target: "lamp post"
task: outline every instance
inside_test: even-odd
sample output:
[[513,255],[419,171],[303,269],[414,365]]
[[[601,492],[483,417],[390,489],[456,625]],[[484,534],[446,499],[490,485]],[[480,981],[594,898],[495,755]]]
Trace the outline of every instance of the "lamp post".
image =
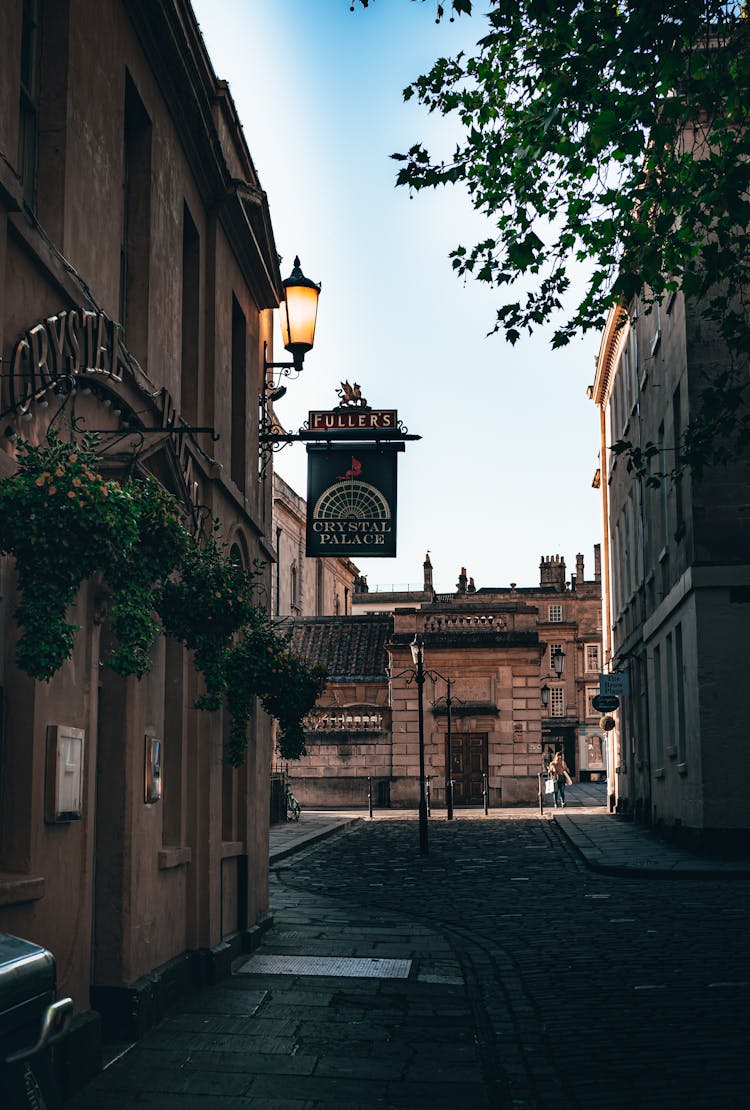
[[424,673],[434,680],[438,678],[446,682],[447,690],[445,701],[446,702],[447,720],[446,753],[446,768],[445,785],[446,797],[447,819],[452,820],[454,816],[453,807],[452,756],[452,708],[453,700],[451,695],[452,685],[451,679],[432,669],[428,669]]
[[446,791],[447,819],[452,821],[453,817],[453,794],[452,771],[452,717],[451,680],[446,678],[447,688],[446,700],[447,716],[447,754]]
[[425,680],[423,646],[422,640],[416,635],[410,646],[415,672],[415,679],[418,690],[418,724],[419,758],[419,849],[421,854],[426,855],[428,851],[428,836],[427,809],[425,789],[424,730],[423,688]]

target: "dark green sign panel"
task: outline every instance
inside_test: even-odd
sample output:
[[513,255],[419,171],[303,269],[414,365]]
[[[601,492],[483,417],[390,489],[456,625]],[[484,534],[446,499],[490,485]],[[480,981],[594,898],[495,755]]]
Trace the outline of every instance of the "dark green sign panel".
[[345,447],[308,447],[308,475],[306,555],[318,557],[395,557],[396,551],[397,449],[381,447],[349,445]]

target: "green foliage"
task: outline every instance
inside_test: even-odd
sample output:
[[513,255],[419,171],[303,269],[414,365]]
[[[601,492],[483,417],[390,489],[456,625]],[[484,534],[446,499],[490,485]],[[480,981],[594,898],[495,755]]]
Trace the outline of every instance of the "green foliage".
[[80,584],[96,571],[115,564],[122,551],[127,551],[137,538],[137,522],[130,509],[130,498],[117,482],[105,481],[97,471],[96,437],[86,436],[76,445],[60,440],[53,431],[40,447],[23,442],[19,447],[18,472],[0,483],[0,552],[15,556],[22,599],[14,616],[23,630],[18,642],[16,656],[18,665],[34,678],[49,680],[71,653],[77,626],[66,621],[66,611],[75,599]]
[[258,609],[227,656],[228,707],[232,717],[230,740],[225,757],[234,766],[244,758],[247,723],[257,695],[265,710],[279,722],[278,749],[285,759],[295,759],[306,753],[303,721],[325,688],[325,673],[319,668],[309,666],[290,651],[288,638],[279,635],[264,612]]
[[110,595],[110,619],[118,644],[107,661],[119,674],[141,676],[150,668],[154,638],[162,629],[193,651],[196,666],[204,676],[206,691],[198,700],[197,708],[216,711],[226,705],[231,715],[231,732],[225,758],[235,766],[243,762],[247,744],[247,725],[258,696],[268,712],[279,720],[281,748],[286,758],[296,758],[304,752],[303,720],[324,688],[324,677],[290,653],[288,638],[278,634],[255,598],[255,584],[261,568],[243,569],[227,552],[215,521],[210,537],[200,546],[183,527],[179,503],[150,476],[123,484],[104,480],[98,471],[97,438],[88,434],[78,444],[63,441],[52,431],[43,445],[19,444],[17,473],[0,482],[0,553],[15,556],[21,600],[14,615],[22,630],[16,653],[17,664],[35,679],[49,680],[72,652],[76,627],[65,618],[82,582],[96,573],[103,578]]
[[183,562],[193,543],[182,522],[179,503],[151,476],[128,483],[125,489],[137,527],[136,540],[104,571],[112,592],[110,621],[119,645],[107,661],[114,670],[123,675],[132,674],[140,677],[150,668],[152,647],[160,626],[155,614],[162,584]]
[[254,582],[259,573],[259,565],[247,571],[231,558],[219,537],[219,521],[214,521],[211,534],[202,547],[194,543],[184,554],[179,576],[165,583],[157,605],[166,633],[178,639],[195,652],[195,664],[204,676],[206,691],[199,700],[199,708],[214,710],[220,708],[227,688],[226,669],[226,656],[232,637],[251,620],[255,611]]
[[[463,136],[450,157],[435,156],[420,143],[392,156],[401,164],[396,181],[412,191],[461,184],[475,208],[487,216],[491,234],[474,246],[458,245],[450,256],[456,273],[504,290],[493,327],[514,344],[522,333],[553,322],[553,347],[565,346],[576,333],[602,329],[612,303],[639,298],[646,313],[671,290],[682,290],[727,346],[727,364],[705,385],[693,424],[686,430],[680,462],[699,474],[704,466],[727,461],[748,449],[750,426],[746,405],[748,392],[750,249],[750,26],[746,3],[717,0],[487,0],[485,32],[473,52],[439,60],[403,92],[431,111],[457,119]],[[570,261],[585,263],[589,275],[582,298],[571,308]],[[453,0],[450,14],[471,14],[472,3]]]

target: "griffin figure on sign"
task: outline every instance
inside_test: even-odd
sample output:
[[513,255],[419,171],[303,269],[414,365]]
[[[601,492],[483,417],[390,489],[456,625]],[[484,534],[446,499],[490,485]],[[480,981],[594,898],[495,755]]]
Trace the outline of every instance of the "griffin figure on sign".
[[362,397],[360,385],[356,382],[352,385],[347,381],[341,382],[341,388],[335,391],[340,399],[340,403],[339,407],[366,407],[367,401]]

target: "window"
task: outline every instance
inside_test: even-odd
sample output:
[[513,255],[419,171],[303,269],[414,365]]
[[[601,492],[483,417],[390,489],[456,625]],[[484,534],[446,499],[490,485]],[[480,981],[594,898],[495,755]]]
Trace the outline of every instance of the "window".
[[674,673],[674,649],[672,632],[666,635],[666,657],[665,661],[667,690],[666,698],[667,722],[667,728],[666,732],[668,744],[673,745],[676,734],[676,717]]
[[182,415],[189,424],[198,424],[199,315],[200,246],[198,232],[186,204],[183,209],[182,278],[182,329],[181,352],[181,387],[180,410]]
[[232,298],[231,399],[231,477],[240,490],[245,491],[246,444],[246,319],[234,294]]
[[598,695],[599,691],[598,686],[587,686],[585,689],[585,713],[586,717],[593,717],[599,715],[593,705],[593,699]]
[[678,759],[680,763],[684,763],[686,759],[686,736],[684,668],[682,626],[679,622],[675,628],[675,659],[676,673],[675,677],[677,706],[677,739]]
[[634,377],[638,380],[639,370],[639,357],[638,336],[636,323],[637,317],[634,317],[630,332],[631,368]]
[[585,661],[586,671],[597,673],[600,671],[600,644],[586,644],[585,649]]
[[623,378],[623,389],[625,405],[624,408],[624,422],[627,422],[634,400],[634,394],[632,389],[630,352],[626,344],[623,351],[620,364],[619,377]]
[[549,622],[554,623],[561,623],[563,619],[562,609],[562,605],[549,605]]
[[661,335],[661,301],[656,301],[652,307],[652,315],[654,323],[654,332],[651,347],[651,354],[654,355],[660,343]]
[[[668,482],[667,478],[662,478],[660,485],[661,540],[663,549],[668,548]],[[658,435],[659,465],[663,474],[668,473],[667,453],[666,449],[664,423],[659,424]]]
[[634,578],[632,552],[632,528],[631,524],[632,510],[632,499],[629,493],[625,506],[622,532],[625,543],[623,575],[624,592],[623,597],[623,604],[629,599],[633,591]]
[[32,209],[36,209],[36,195],[38,160],[40,95],[41,51],[40,0],[24,0],[23,7],[21,47],[21,67],[18,167],[24,190],[24,200]]
[[551,687],[550,694],[550,715],[553,717],[561,717],[565,715],[565,688],[561,685]]
[[654,726],[654,755],[655,769],[662,769],[664,761],[662,689],[661,662],[661,653],[660,646],[655,646],[653,654]]
[[[675,459],[678,460],[682,437],[681,422],[681,394],[679,383],[674,392],[672,401],[674,445],[675,449]],[[681,472],[678,471],[674,484],[675,516],[676,530],[678,537],[681,533],[684,525],[683,490]]]
[[130,352],[134,354],[143,369],[147,369],[148,351],[149,272],[151,205],[151,121],[128,73],[126,80],[124,116],[123,188],[122,230],[120,264],[120,320],[125,330],[125,341]]
[[297,590],[298,592],[298,575],[296,562],[293,562],[290,571],[290,603],[291,607],[297,607],[298,601]]

